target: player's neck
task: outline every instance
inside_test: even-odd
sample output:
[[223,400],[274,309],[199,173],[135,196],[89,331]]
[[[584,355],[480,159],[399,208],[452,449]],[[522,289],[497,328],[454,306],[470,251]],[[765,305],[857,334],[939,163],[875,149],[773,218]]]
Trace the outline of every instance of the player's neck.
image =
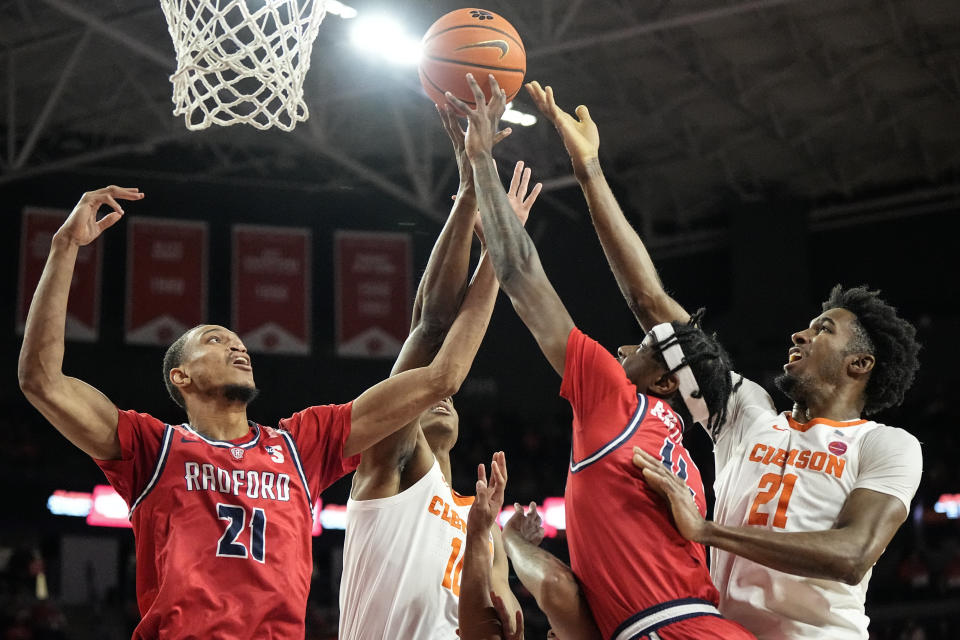
[[819,398],[811,398],[804,402],[795,402],[792,412],[792,416],[797,422],[806,423],[818,418],[839,422],[860,419],[863,407],[859,397],[856,402],[846,394],[841,392],[832,394],[827,394]]
[[819,418],[836,422],[858,419],[863,411],[865,398],[864,394],[865,390],[863,385],[846,379],[832,381],[821,379],[816,385],[812,384],[805,387],[801,397],[794,397],[793,414],[793,419],[801,423],[806,423]]
[[452,486],[452,475],[449,452],[448,450],[434,450],[433,452],[440,466],[443,475],[448,485]]
[[246,435],[249,430],[246,412],[246,406],[239,403],[211,403],[198,406],[190,406],[188,412],[188,419],[191,427],[209,439],[227,441],[238,439]]

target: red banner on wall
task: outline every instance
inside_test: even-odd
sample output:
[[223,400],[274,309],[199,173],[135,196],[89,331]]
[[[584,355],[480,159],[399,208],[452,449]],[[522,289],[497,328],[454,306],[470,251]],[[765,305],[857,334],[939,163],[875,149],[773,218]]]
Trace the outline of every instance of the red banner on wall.
[[409,236],[405,234],[338,231],[335,236],[336,320],[337,355],[349,357],[382,358],[397,356],[409,330],[411,291],[411,253]]
[[186,331],[205,321],[207,292],[207,246],[208,228],[205,222],[150,218],[129,218],[128,224],[127,263],[127,285],[125,334],[127,343],[149,345],[168,345]]
[[302,228],[244,225],[234,225],[233,230],[233,266],[232,327],[251,352],[292,354],[309,354],[311,343],[311,230]]
[[[16,325],[19,333],[23,333],[28,309],[50,251],[52,237],[68,216],[68,211],[33,208],[24,208],[22,215],[18,299]],[[103,237],[79,250],[70,289],[65,330],[65,338],[76,341],[91,342],[97,341],[99,330],[101,272]]]
[[[31,301],[50,251],[50,241],[71,212],[58,209],[44,209],[28,207],[23,210],[22,222],[20,226],[20,263],[19,292],[17,298],[17,332],[23,334]],[[81,342],[95,342],[100,334],[100,277],[103,252],[103,238],[79,249],[70,287],[70,297],[67,306],[66,339]]]

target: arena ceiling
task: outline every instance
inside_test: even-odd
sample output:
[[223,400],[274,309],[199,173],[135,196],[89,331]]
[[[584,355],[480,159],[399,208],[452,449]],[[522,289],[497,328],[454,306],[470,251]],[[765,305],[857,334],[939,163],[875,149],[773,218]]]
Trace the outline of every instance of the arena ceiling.
[[[810,202],[811,225],[862,224],[881,218],[960,208],[960,2],[953,0],[486,0],[483,6],[508,18],[522,34],[528,54],[528,77],[554,86],[561,107],[587,104],[601,128],[603,164],[622,199],[655,248],[685,251],[715,243],[725,230],[724,207],[731,202],[760,200],[774,193]],[[348,42],[348,20],[328,15],[320,29],[305,90],[311,118],[291,133],[237,126],[192,132],[172,112],[170,76],[175,67],[174,51],[158,0],[0,0],[0,186],[66,170],[120,182],[152,177],[236,188],[277,187],[313,192],[343,188],[373,189],[436,220],[445,213],[455,171],[448,144],[431,104],[420,91],[415,69],[392,66],[360,55]],[[505,142],[500,156],[505,170],[517,159],[526,159],[546,186],[551,215],[584,216],[585,209],[563,193],[576,186],[555,132],[543,119]],[[447,1],[348,2],[363,14],[381,8],[402,18],[412,34],[422,33],[436,17],[463,4]],[[522,93],[517,107],[534,110]]]

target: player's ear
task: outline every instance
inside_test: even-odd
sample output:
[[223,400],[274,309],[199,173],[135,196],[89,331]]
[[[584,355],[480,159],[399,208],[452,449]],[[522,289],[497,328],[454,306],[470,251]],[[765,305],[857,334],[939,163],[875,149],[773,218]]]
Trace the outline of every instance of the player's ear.
[[676,374],[669,373],[665,373],[649,386],[650,393],[659,397],[668,397],[674,394],[677,390],[679,386],[679,381]]
[[190,376],[181,368],[179,367],[171,369],[169,376],[172,383],[178,388],[182,388],[186,386],[190,383]]
[[874,356],[866,353],[855,355],[855,358],[848,364],[848,368],[851,373],[857,375],[864,375],[870,372],[874,368],[876,361]]

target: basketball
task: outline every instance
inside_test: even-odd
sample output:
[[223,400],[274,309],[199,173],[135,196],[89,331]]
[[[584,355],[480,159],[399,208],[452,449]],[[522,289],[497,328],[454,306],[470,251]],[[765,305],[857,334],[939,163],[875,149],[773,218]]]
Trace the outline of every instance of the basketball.
[[448,91],[469,105],[475,105],[474,97],[464,77],[471,72],[489,100],[490,94],[487,76],[493,74],[510,102],[522,86],[526,68],[526,55],[520,36],[512,25],[498,14],[482,9],[463,8],[450,12],[438,19],[428,30],[422,40],[422,56],[419,68],[419,75],[423,88],[431,99],[439,105],[447,104],[443,93]]

